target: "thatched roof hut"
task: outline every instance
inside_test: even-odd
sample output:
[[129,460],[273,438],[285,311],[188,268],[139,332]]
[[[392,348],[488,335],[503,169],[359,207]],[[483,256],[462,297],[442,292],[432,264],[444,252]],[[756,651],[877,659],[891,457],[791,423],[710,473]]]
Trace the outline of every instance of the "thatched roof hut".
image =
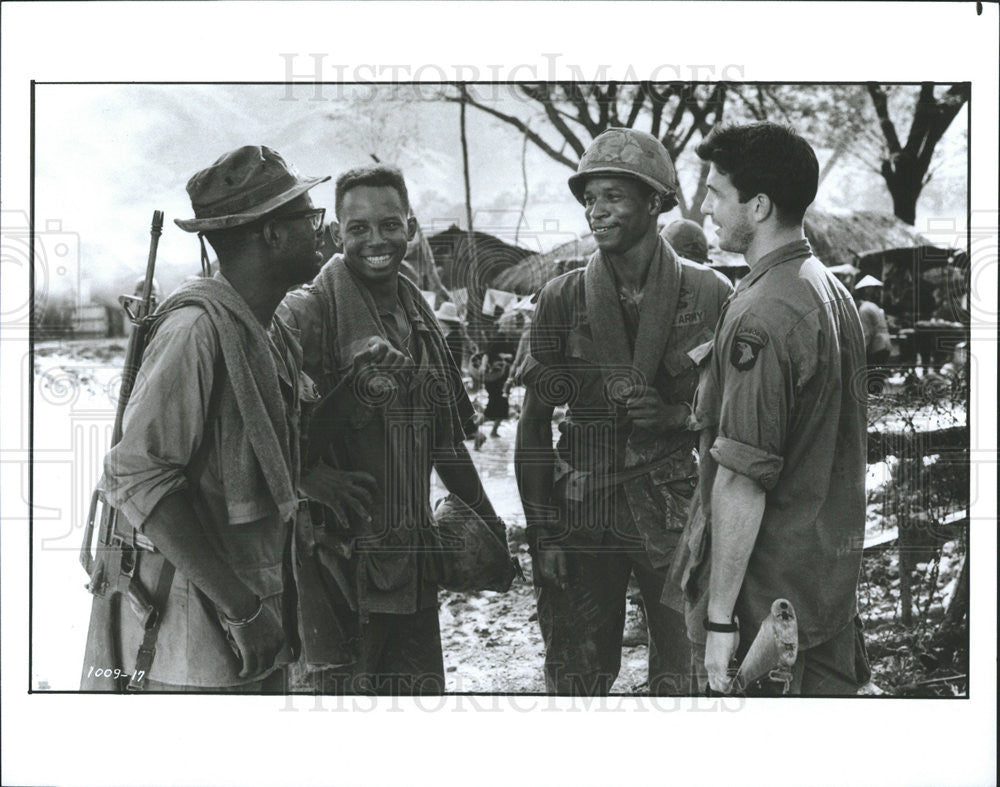
[[[860,257],[874,250],[902,247],[914,247],[926,245],[927,241],[913,228],[892,215],[868,211],[834,214],[813,209],[805,216],[805,233],[815,253],[828,267],[847,263],[857,267]],[[549,280],[579,264],[583,264],[596,249],[596,241],[590,232],[572,241],[560,245],[545,253],[527,256],[516,265],[507,267],[491,279],[490,286],[503,290],[524,295],[536,293]],[[710,249],[710,265],[729,275],[745,273],[746,265],[742,255],[714,248]]]
[[582,258],[586,260],[597,248],[596,241],[592,233],[586,233],[578,238],[555,247],[541,256],[547,262],[554,262],[565,259]]
[[914,228],[893,215],[869,211],[860,211],[843,214],[836,214],[810,209],[805,216],[805,233],[815,255],[829,266],[848,264],[857,266],[858,260],[864,253],[876,250],[901,247],[913,247],[927,244],[927,240]]
[[470,233],[452,224],[447,230],[428,237],[436,265],[442,269],[441,278],[451,293],[464,292],[465,316],[470,333],[476,341],[483,341],[491,329],[492,320],[483,317],[482,310],[483,298],[487,288],[506,289],[495,284],[496,277],[533,254],[530,250],[505,242],[487,233],[478,231]]
[[428,236],[427,240],[433,252],[435,266],[442,268],[442,281],[448,289],[466,287],[471,290],[489,287],[496,275],[531,255],[530,250],[505,242],[487,233],[476,231],[471,234],[452,224],[447,230]]
[[542,254],[533,254],[512,267],[499,274],[493,281],[492,287],[528,296],[537,292],[550,280],[563,273],[576,267],[582,267],[597,247],[592,233],[588,233],[572,241],[561,244]]

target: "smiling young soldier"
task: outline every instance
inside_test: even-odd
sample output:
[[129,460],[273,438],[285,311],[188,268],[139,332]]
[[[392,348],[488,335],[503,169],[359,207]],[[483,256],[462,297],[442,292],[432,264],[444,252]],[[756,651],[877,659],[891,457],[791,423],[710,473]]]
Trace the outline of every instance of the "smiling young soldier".
[[[657,234],[657,216],[676,205],[677,176],[664,146],[651,135],[630,129],[610,129],[593,140],[568,185],[582,205],[599,248],[586,266],[551,280],[540,293],[531,331],[530,352],[522,373],[527,390],[519,426],[515,464],[532,554],[540,625],[546,646],[545,675],[547,690],[559,694],[608,693],[620,669],[627,583],[633,571],[646,599],[659,599],[694,487],[696,434],[688,430],[689,406],[698,378],[690,352],[710,339],[720,310],[731,290],[725,279],[703,266],[679,258]],[[646,609],[649,632],[649,691],[658,694],[691,692],[689,654],[678,591],[669,604],[649,603]],[[569,407],[555,452],[552,445],[552,418],[556,405]]]
[[[186,283],[159,306],[135,388],[125,413],[123,439],[108,453],[101,485],[106,501],[121,510],[131,527],[123,536],[136,549],[137,578],[149,595],[165,593],[158,636],[152,642],[126,604],[113,622],[114,632],[90,632],[88,655],[101,639],[125,659],[124,670],[131,672],[140,644],[152,662],[146,688],[153,690],[247,691],[280,690],[285,686],[281,665],[290,660],[297,633],[295,614],[290,612],[291,588],[289,536],[298,483],[299,349],[294,337],[273,312],[288,288],[309,280],[323,262],[317,249],[324,210],[314,208],[307,192],[327,178],[302,178],[269,147],[246,146],[226,154],[190,179],[187,186],[196,218],[175,221],[183,229],[206,237],[218,254],[219,271],[214,277]],[[332,471],[322,467],[309,477],[328,486]]]
[[278,311],[300,330],[306,368],[324,395],[333,392],[341,418],[327,459],[346,470],[367,472],[376,479],[371,518],[357,509],[348,522],[328,520],[323,538],[326,544],[338,544],[325,563],[359,623],[359,658],[353,670],[322,686],[322,690],[408,694],[444,692],[444,681],[429,500],[431,468],[435,468],[446,487],[506,538],[503,522],[495,514],[462,440],[475,433],[474,413],[436,319],[417,288],[398,272],[415,227],[402,174],[394,168],[381,165],[347,171],[337,179],[335,239],[343,246],[343,254],[332,257],[311,285],[289,294]]
[[692,557],[685,569],[689,632],[695,642],[705,642],[704,666],[712,689],[724,692],[729,686],[728,668],[734,656],[742,657],[776,598],[787,598],[797,611],[800,652],[793,672],[792,693],[848,695],[866,682],[869,674],[855,601],[865,523],[865,454],[864,341],[858,313],[850,294],[812,253],[803,233],[803,215],[817,194],[818,164],[811,146],[791,130],[771,123],[715,129],[697,148],[698,156],[711,163],[702,211],[716,223],[720,248],[744,254],[751,271],[740,283],[716,330],[712,354],[695,405],[695,421],[714,435],[700,469],[702,517],[693,517],[688,539]]

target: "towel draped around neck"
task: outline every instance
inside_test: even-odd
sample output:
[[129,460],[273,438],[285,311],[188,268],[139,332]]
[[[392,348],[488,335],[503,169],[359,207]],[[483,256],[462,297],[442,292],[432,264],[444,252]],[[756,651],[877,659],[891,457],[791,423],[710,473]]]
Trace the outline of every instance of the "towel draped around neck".
[[658,243],[648,271],[639,308],[639,325],[633,353],[629,343],[616,285],[610,263],[599,249],[591,257],[584,272],[587,314],[592,330],[592,337],[606,383],[614,400],[620,403],[622,391],[616,390],[616,383],[640,384],[652,387],[669,341],[681,285],[681,265],[679,259],[661,238]]
[[[398,276],[398,297],[414,331],[422,337],[417,373],[429,382],[419,388],[426,394],[423,398],[437,413],[436,428],[442,431],[436,436],[438,445],[453,445],[462,439],[474,414],[459,374],[453,363],[437,319],[418,288],[404,276]],[[331,372],[340,379],[351,371],[353,356],[366,348],[369,340],[375,335],[390,339],[369,289],[357,281],[339,254],[331,258],[313,281],[313,286],[323,297],[326,313],[325,322],[333,330],[324,330],[322,339],[324,363],[332,364]]]
[[[229,384],[220,397],[221,471],[230,524],[239,524],[258,520],[277,511],[283,522],[294,514],[297,500],[293,485],[292,451],[286,408],[280,389],[278,371],[267,333],[246,302],[220,274],[210,278],[202,278],[183,284],[162,303],[155,315],[153,332],[167,312],[183,306],[196,305],[205,311],[218,335]],[[277,319],[277,330],[288,331]]]

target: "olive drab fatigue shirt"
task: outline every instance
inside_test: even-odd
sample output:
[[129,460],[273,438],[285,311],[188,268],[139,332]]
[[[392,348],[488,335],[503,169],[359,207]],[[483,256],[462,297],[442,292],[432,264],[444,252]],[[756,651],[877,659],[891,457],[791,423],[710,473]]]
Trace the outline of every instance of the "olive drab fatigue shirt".
[[[427,545],[432,543],[431,470],[442,443],[442,431],[435,428],[434,410],[427,399],[430,351],[426,350],[431,329],[415,309],[407,314],[408,327],[396,325],[389,314],[381,314],[390,342],[414,361],[414,367],[406,376],[408,383],[392,403],[380,407],[364,401],[353,387],[345,397],[344,426],[338,437],[337,454],[344,459],[343,469],[367,471],[375,478],[377,489],[386,491],[374,498],[371,530],[390,546],[365,556],[364,583],[365,598],[358,601],[364,613],[412,614],[437,605],[437,576]],[[298,331],[303,351],[303,368],[325,396],[341,379],[332,367],[332,359],[323,356],[321,335],[334,330],[326,320],[325,296],[320,288],[308,286],[289,292],[276,312]],[[466,397],[467,427],[471,427],[472,408]],[[343,533],[344,541],[354,544],[356,534]],[[456,435],[459,442],[466,435]]]
[[[209,413],[213,389],[230,383],[221,359],[221,343],[208,315],[199,306],[178,307],[164,317],[146,349],[139,378],[125,412],[123,437],[107,456],[100,486],[106,497],[139,532],[161,498],[187,488],[208,540],[237,575],[285,624],[287,634],[295,622],[284,618],[282,601],[291,580],[283,562],[290,522],[281,520],[277,510],[251,523],[230,523],[221,467],[224,462],[218,414]],[[149,678],[166,684],[206,687],[227,687],[251,682],[237,675],[241,667],[227,641],[214,604],[179,571],[174,576],[161,625]],[[293,482],[297,481],[300,399],[302,386],[301,355],[294,332],[286,329],[272,332],[269,339],[288,419]],[[122,605],[120,636],[125,669],[131,672],[144,632],[126,604]],[[163,558],[156,552],[143,552],[140,558],[140,579],[150,591],[155,588]],[[204,440],[203,466],[199,473],[193,469]],[[291,660],[287,646],[278,657],[279,663]]]
[[[601,328],[589,324],[583,267],[550,280],[542,289],[532,321],[529,350],[520,377],[547,404],[567,407],[556,449],[558,463],[554,496],[560,496],[560,472],[588,474],[592,481],[621,471],[631,427],[623,409],[610,402],[605,392],[605,382],[592,335]],[[721,309],[732,289],[727,280],[706,266],[681,258],[681,286],[670,339],[653,385],[667,404],[691,403],[698,383],[698,368],[688,353],[711,339]],[[639,523],[646,550],[655,567],[668,565],[687,514],[687,501],[694,488],[683,477],[697,475],[694,454],[698,434],[682,428],[668,436],[679,458],[652,476],[654,485],[662,474],[667,492],[660,503],[667,509],[655,529]],[[613,529],[629,538],[637,537],[635,522],[607,521],[616,507],[588,497],[581,509],[591,508],[600,521],[583,523],[573,529],[572,540],[587,543],[601,539],[605,530]],[[638,329],[638,306],[619,295],[628,339],[633,342]]]
[[856,591],[864,539],[866,450],[865,344],[857,308],[848,291],[812,253],[806,240],[786,245],[764,256],[738,286],[719,322],[710,361],[697,396],[694,415],[701,425],[718,427],[710,453],[717,464],[757,481],[766,491],[765,511],[735,609],[746,631],[756,631],[776,598],[788,598],[797,612],[801,648],[819,645],[850,624],[856,613]]

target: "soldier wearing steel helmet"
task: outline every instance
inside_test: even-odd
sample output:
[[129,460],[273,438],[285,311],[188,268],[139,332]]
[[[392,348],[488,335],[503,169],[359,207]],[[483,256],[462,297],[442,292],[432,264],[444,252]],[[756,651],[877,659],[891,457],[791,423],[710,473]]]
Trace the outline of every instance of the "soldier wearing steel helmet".
[[[657,216],[676,206],[677,176],[664,146],[651,135],[631,129],[609,129],[593,141],[568,184],[582,206],[599,248],[584,267],[554,278],[541,291],[533,320],[529,353],[522,370],[527,392],[519,425],[515,467],[526,517],[540,625],[546,646],[545,675],[547,690],[557,694],[607,693],[619,673],[628,578],[633,572],[646,599],[659,599],[696,480],[696,433],[689,429],[689,405],[697,384],[699,349],[709,342],[721,309],[732,290],[726,280],[703,265],[679,258],[657,234]],[[658,694],[690,693],[690,658],[679,593],[667,603],[646,604],[649,636],[649,691]],[[552,447],[552,418],[556,406],[568,407],[557,446]]]
[[703,230],[697,223],[688,219],[678,219],[666,226],[661,233],[662,237],[678,255],[687,259],[707,265],[709,261],[707,239]]

